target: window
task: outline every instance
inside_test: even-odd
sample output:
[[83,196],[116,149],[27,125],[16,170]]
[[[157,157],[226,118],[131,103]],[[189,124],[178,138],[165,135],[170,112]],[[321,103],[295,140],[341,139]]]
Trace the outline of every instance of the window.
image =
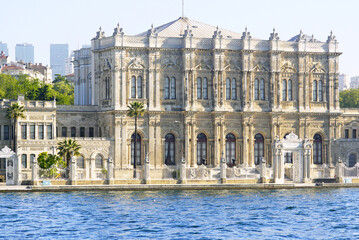
[[85,137],[85,127],[80,127],[80,137]]
[[26,154],[22,154],[21,159],[22,168],[27,168],[27,155]]
[[164,97],[165,99],[169,99],[170,97],[170,81],[169,77],[166,77],[165,80],[165,86],[164,91],[165,89],[165,95]]
[[94,128],[93,127],[89,127],[89,137],[94,137]]
[[260,100],[265,100],[265,84],[264,79],[261,79],[260,82]]
[[313,163],[316,164],[322,164],[322,139],[321,135],[317,134],[314,135],[313,148]]
[[357,131],[358,130],[354,129],[352,131],[352,138],[357,138]]
[[142,98],[142,77],[140,76],[137,77],[137,81],[135,76],[132,76],[131,79],[131,98]]
[[202,85],[203,89],[203,99],[208,99],[208,82],[206,77],[204,77],[203,80],[203,87]]
[[95,161],[95,168],[103,168],[103,158],[99,153],[97,156],[96,154]]
[[47,139],[52,139],[52,123],[51,125],[47,125]]
[[6,169],[6,159],[4,158],[0,158],[0,169]]
[[165,164],[168,165],[175,165],[175,138],[173,134],[167,134],[165,137]]
[[292,95],[292,80],[289,79],[288,82],[288,101],[292,101],[293,100]]
[[137,77],[133,76],[131,78],[131,98],[136,98],[136,78]]
[[197,79],[197,99],[202,99],[202,80],[199,76]]
[[203,164],[207,164],[207,139],[205,134],[201,133],[197,136],[197,164],[199,165]]
[[284,163],[293,163],[293,153],[291,152],[286,152],[284,155]]
[[257,79],[255,79],[255,85],[254,94],[254,98],[255,100],[259,100],[259,80]]
[[62,137],[67,137],[67,128],[66,127],[62,127]]
[[287,81],[284,79],[282,82],[282,101],[286,101],[287,99]]
[[143,77],[139,76],[137,78],[137,98],[142,98],[142,78]]
[[[85,158],[81,155],[77,157],[76,163],[78,168],[82,168],[82,170],[85,166],[84,159]],[[96,155],[98,156],[102,157],[100,155]],[[96,163],[95,164],[96,166]]]
[[203,78],[203,82],[202,80],[199,76],[197,79],[197,99],[208,99],[208,82],[206,77]]
[[226,80],[226,100],[230,100],[231,98],[230,93],[231,95],[231,80],[232,79],[228,78]]
[[76,127],[71,127],[71,137],[76,137]]
[[173,76],[171,79],[170,90],[170,98],[172,99],[176,99],[176,80]]
[[27,139],[27,125],[21,125],[21,138],[23,139]]
[[235,164],[236,158],[236,140],[235,136],[231,133],[229,134],[227,134],[226,139],[226,147],[225,145],[226,151],[226,163],[230,165]]
[[349,129],[345,129],[345,138],[349,138]]
[[99,129],[99,137],[102,137],[102,130],[100,126]]
[[[137,135],[136,142],[136,163],[137,165],[141,165],[141,137],[138,133]],[[135,149],[135,134],[133,134],[131,138],[131,163],[133,166],[134,162],[135,156],[134,157]]]
[[35,154],[30,154],[30,164],[34,164],[33,163],[35,159]]
[[237,95],[236,93],[237,91],[236,80],[234,77],[232,80],[232,94],[231,98],[232,100],[236,100],[237,99]]
[[229,78],[227,78],[226,81],[226,100],[232,100],[230,99],[235,100],[237,98],[236,93],[236,80],[234,77],[232,80]]
[[323,89],[322,82],[321,79],[318,83],[318,93],[319,101],[323,101]]
[[313,82],[313,101],[317,101],[317,82],[315,79]]
[[44,125],[39,125],[38,128],[38,138],[40,139],[44,139]]
[[105,77],[105,99],[110,99],[110,77]]
[[173,76],[171,79],[171,81],[169,77],[166,77],[165,80],[165,87],[164,89],[165,93],[164,98],[167,99],[176,99],[176,80]]
[[9,140],[9,125],[4,125],[4,140]]
[[255,136],[254,153],[254,160],[256,165],[260,164],[260,161],[263,156],[264,158],[264,137],[260,134],[256,134]]
[[348,165],[349,167],[353,167],[356,163],[356,155],[352,153],[349,155],[349,160]]
[[30,139],[35,139],[35,125],[30,125]]

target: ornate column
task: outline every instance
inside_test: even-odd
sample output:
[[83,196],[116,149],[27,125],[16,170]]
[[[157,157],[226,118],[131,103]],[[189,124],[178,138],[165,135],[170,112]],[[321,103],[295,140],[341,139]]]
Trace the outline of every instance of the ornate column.
[[216,70],[214,71],[213,80],[213,97],[214,105],[213,105],[215,110],[218,110],[219,105],[218,102],[218,71]]
[[197,166],[196,157],[196,148],[195,150],[196,144],[196,139],[197,141],[196,134],[196,123],[197,122],[193,121],[191,127],[191,131],[192,135],[191,140],[191,167],[195,167]]
[[312,145],[310,141],[306,138],[304,141],[303,145],[304,151],[304,155],[303,168],[304,182],[310,182],[310,178],[311,162],[311,153]]
[[195,72],[191,71],[191,109],[195,108],[194,107],[195,101],[197,97],[197,95],[195,85],[194,73]]
[[95,170],[94,172],[95,168],[95,158],[90,158],[90,179],[94,180],[95,178],[96,180],[95,174]]
[[253,82],[253,73],[251,72],[249,72],[249,85],[248,83],[249,89],[249,107],[251,111],[253,108],[254,95]]
[[248,101],[247,97],[246,93],[247,95],[247,72],[245,71],[243,71],[242,80],[242,107],[243,111],[246,109],[247,105],[247,101]]
[[248,150],[249,154],[249,166],[253,167],[255,166],[254,163],[254,141],[253,128],[253,124],[250,120],[249,125],[249,137],[248,135],[249,143],[249,152]]
[[76,160],[74,156],[71,156],[70,161],[70,179],[71,185],[77,185],[76,166]]
[[108,170],[107,168],[108,173],[107,171],[107,176],[108,184],[113,185],[114,183],[114,165],[113,160],[110,156],[109,158],[108,156],[107,165]]
[[146,155],[144,163],[144,170],[143,179],[145,184],[149,184],[150,182],[150,161],[148,155],[148,153],[146,153]]
[[185,74],[183,75],[185,75],[184,84],[184,104],[185,110],[190,110],[188,109],[189,107],[189,71],[187,70],[185,70]]
[[220,175],[221,183],[226,183],[227,181],[226,173],[227,165],[226,161],[223,155],[223,151],[222,154],[220,166]]
[[191,144],[189,144],[190,136],[189,137],[190,127],[191,127],[189,122],[185,121],[185,150],[184,148],[185,153],[184,158],[185,156],[185,160],[184,164],[186,164],[186,161],[189,166],[191,165],[190,157],[190,154]]
[[220,108],[223,108],[224,103],[224,99],[225,93],[224,94],[225,88],[224,86],[223,71],[219,71],[218,74],[219,74],[220,90]]
[[275,79],[275,73],[276,72],[272,71],[270,73],[270,80],[271,78],[270,83],[270,108],[273,110],[276,106],[276,101],[275,92],[276,92],[275,88],[276,84]]
[[32,185],[36,185],[34,186],[38,185],[38,165],[37,158],[33,158],[31,162],[32,176]]
[[182,184],[186,184],[187,180],[186,182],[186,161],[184,157],[182,157],[180,163],[180,183]]
[[219,129],[220,123],[215,118],[214,123],[214,167],[218,167],[220,161],[219,156],[219,151],[220,153],[219,146],[219,140],[218,142],[219,136]]
[[248,158],[248,126],[247,119],[243,119],[242,125],[243,133],[243,148],[242,153],[243,165],[247,166],[249,165]]

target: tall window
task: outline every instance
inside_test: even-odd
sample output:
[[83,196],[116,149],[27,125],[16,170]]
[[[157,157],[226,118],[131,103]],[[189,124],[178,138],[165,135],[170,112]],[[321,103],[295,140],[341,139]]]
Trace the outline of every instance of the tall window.
[[80,127],[80,137],[85,137],[85,127]]
[[204,163],[205,164],[207,164],[207,139],[205,134],[201,133],[197,136],[197,164],[200,165]]
[[35,139],[35,125],[30,125],[30,139]]
[[313,82],[313,101],[317,101],[317,82],[315,79]]
[[[141,165],[141,137],[138,133],[137,135],[136,142],[137,140],[136,147],[136,163],[137,165]],[[135,134],[133,134],[131,138],[131,163],[133,166],[134,162],[134,150]]]
[[110,77],[105,77],[105,99],[110,99]]
[[199,76],[197,79],[197,99],[202,99],[202,80]]
[[166,77],[165,80],[165,89],[164,87],[165,94],[164,98],[167,99],[176,99],[176,80],[173,76],[171,79],[168,77]]
[[89,137],[94,137],[94,128],[93,127],[89,127]]
[[264,137],[260,134],[256,134],[255,136],[254,153],[254,160],[256,165],[260,164],[260,161],[263,156],[264,158]]
[[27,155],[26,154],[22,154],[21,159],[22,168],[27,168],[28,164],[27,166]]
[[265,100],[265,84],[264,79],[261,79],[260,82],[260,100]]
[[97,154],[95,158],[95,167],[98,168],[103,168],[103,159],[102,155],[98,154]]
[[229,78],[227,78],[226,81],[226,100],[230,100],[230,99],[234,100],[237,98],[236,89],[237,91],[236,86],[236,80],[234,77],[232,80]]
[[357,130],[355,129],[353,129],[352,134],[352,138],[357,138]]
[[323,101],[323,89],[322,82],[323,81],[319,80],[318,85],[318,93],[319,101]]
[[[84,161],[84,157],[81,155],[77,157],[76,163],[78,168],[82,168],[83,169],[85,165]],[[98,156],[100,156],[99,154]]]
[[349,138],[349,129],[345,129],[345,138]]
[[322,139],[321,135],[317,134],[314,135],[313,148],[313,163],[316,164],[322,164]]
[[9,125],[4,125],[4,140],[9,140]]
[[290,78],[288,81],[288,101],[292,101],[293,97],[292,99],[292,81]]
[[143,77],[139,76],[137,78],[137,96],[138,98],[142,98],[142,78]]
[[48,125],[47,126],[47,139],[52,139],[52,124]]
[[203,82],[202,80],[199,76],[197,79],[197,99],[208,99],[208,82],[206,77],[203,78]]
[[293,153],[291,152],[286,152],[284,155],[284,163],[293,163]]
[[256,100],[259,100],[259,80],[257,79],[255,79],[254,95],[254,99]]
[[23,139],[27,139],[27,125],[21,125],[21,138]]
[[165,137],[165,164],[168,165],[175,165],[175,138],[173,134],[167,134]]
[[232,79],[228,78],[226,80],[226,100],[230,100],[231,98],[231,94],[230,96],[231,92],[231,80]]
[[62,137],[67,137],[67,128],[66,127],[62,127]]
[[76,127],[71,127],[71,137],[76,137]]
[[203,99],[208,99],[208,82],[206,77],[204,77],[203,80],[203,87],[202,85],[203,91]]
[[39,125],[38,128],[38,138],[40,139],[44,139],[44,125]]
[[349,155],[349,162],[348,166],[351,167],[353,167],[356,163],[356,155],[352,153],[352,154]]
[[166,99],[170,99],[170,79],[171,78],[167,77],[165,79],[165,86],[164,90],[165,90],[164,98]]
[[237,91],[237,87],[236,84],[237,86],[236,80],[234,77],[232,80],[232,94],[231,98],[232,100],[236,100],[237,98],[237,93],[236,95]]
[[284,79],[282,82],[282,101],[287,101],[287,81]]
[[231,133],[229,134],[227,134],[226,139],[226,160],[227,164],[233,164],[233,160],[236,161],[236,140],[235,136]]
[[133,76],[131,78],[131,98],[136,98],[136,78],[137,77]]

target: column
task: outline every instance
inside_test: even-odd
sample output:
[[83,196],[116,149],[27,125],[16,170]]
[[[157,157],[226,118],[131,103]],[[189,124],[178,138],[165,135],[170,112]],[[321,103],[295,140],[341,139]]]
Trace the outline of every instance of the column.
[[219,131],[218,126],[219,126],[217,121],[215,119],[214,126],[214,167],[218,167],[220,161],[219,156],[219,145],[218,141],[219,137],[218,133]]
[[114,184],[114,165],[112,157],[108,157],[107,164],[107,176],[108,184],[110,184],[110,185]]
[[183,91],[184,95],[184,104],[185,110],[188,110],[189,106],[189,91],[188,87],[189,87],[188,83],[189,79],[189,72],[187,69],[185,72],[184,87]]
[[224,94],[225,89],[224,84],[223,73],[221,70],[219,73],[220,89],[220,107],[223,108],[224,100],[225,92]]
[[218,71],[214,71],[213,80],[213,95],[214,105],[213,105],[216,111],[217,109],[218,111]]
[[[243,161],[242,159],[244,165],[247,166],[249,165],[248,156],[248,146],[247,142],[248,138],[248,126],[246,122],[243,122],[243,144],[242,157]],[[244,119],[243,121],[245,121]]]
[[192,159],[191,163],[191,167],[195,167],[197,166],[196,155],[196,151],[195,146],[196,148],[196,142],[197,138],[195,132],[196,134],[196,129],[195,122],[192,122],[191,131],[192,135],[191,139],[192,137],[191,144],[191,159]]
[[243,110],[246,109],[247,105],[247,95],[246,97],[247,91],[246,93],[247,87],[247,73],[248,72],[244,71],[242,77],[242,104]]
[[186,161],[184,157],[182,157],[180,163],[180,182],[181,184],[185,184],[186,182]]
[[158,111],[159,110],[161,109],[160,102],[160,95],[161,97],[160,90],[160,82],[161,82],[159,78],[160,77],[158,72],[156,68],[154,71],[154,75],[155,87],[156,87],[155,92],[155,100],[156,102],[155,107]]
[[253,80],[253,76],[252,72],[249,72],[249,84],[248,82],[249,90],[249,107],[252,111],[254,98],[253,95],[254,97]]
[[90,179],[95,179],[95,171],[94,173],[95,167],[95,158],[90,158]]
[[71,156],[70,161],[70,179],[71,185],[76,185],[77,183],[76,165],[76,160],[74,156]]
[[253,128],[253,124],[251,123],[249,123],[249,137],[248,135],[249,143],[249,147],[248,145],[249,151],[248,150],[249,154],[249,159],[248,161],[250,166],[253,167],[254,167],[254,143]]
[[190,157],[189,153],[190,155],[190,149],[191,145],[189,143],[189,136],[190,126],[188,122],[185,122],[185,145],[184,143],[185,150],[184,148],[185,153],[184,158],[185,156],[185,160],[184,164],[186,164],[186,161],[188,165],[191,165]]
[[197,95],[195,83],[194,74],[192,70],[191,72],[191,109],[195,108],[194,107],[195,100],[197,97]]
[[34,186],[38,185],[38,164],[36,156],[35,158],[33,158],[31,162],[32,176],[32,185],[36,185]]
[[120,91],[121,105],[121,109],[127,109],[126,98],[126,72],[125,68],[121,68],[120,71],[120,78],[121,84],[120,82],[121,88],[119,89]]
[[276,84],[275,81],[275,72],[271,71],[273,72],[270,72],[270,84],[269,82],[270,86],[270,107],[271,109],[275,108],[276,104],[276,100],[275,95],[274,93],[276,92],[275,89]]

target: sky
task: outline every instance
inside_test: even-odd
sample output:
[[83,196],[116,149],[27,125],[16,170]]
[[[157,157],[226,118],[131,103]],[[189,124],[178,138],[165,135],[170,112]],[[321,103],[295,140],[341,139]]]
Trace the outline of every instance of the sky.
[[[70,50],[76,50],[85,44],[89,44],[101,25],[107,36],[111,35],[118,22],[127,35],[134,35],[145,31],[153,25],[158,26],[176,19],[182,15],[182,0],[18,0],[14,1],[0,0],[2,8],[0,16],[0,41],[8,44],[10,58],[15,60],[15,44],[20,43],[32,43],[35,48],[35,63],[50,64],[50,43],[68,43]],[[340,72],[353,76],[359,75],[359,43],[359,18],[358,14],[359,0],[184,0],[184,12],[186,17],[222,28],[241,33],[247,26],[253,38],[268,39],[274,27],[282,40],[287,40],[296,35],[302,30],[305,34],[312,35],[319,41],[326,41],[332,29],[339,42],[339,47],[342,54],[340,58]]]

